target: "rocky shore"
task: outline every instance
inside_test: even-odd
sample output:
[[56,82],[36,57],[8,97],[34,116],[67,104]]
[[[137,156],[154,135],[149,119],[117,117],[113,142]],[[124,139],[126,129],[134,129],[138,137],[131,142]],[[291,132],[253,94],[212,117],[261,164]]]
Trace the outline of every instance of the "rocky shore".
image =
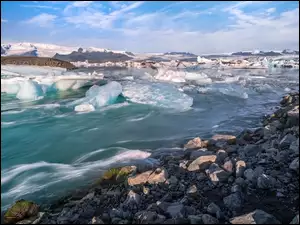
[[65,68],[69,70],[75,69],[76,68],[73,64],[69,62],[56,59],[52,58],[44,57],[39,57],[19,56],[4,56],[6,57],[1,56],[1,65],[5,65],[9,64],[14,65],[26,65],[39,66],[43,66],[58,67]]
[[24,200],[16,203],[4,216],[4,223],[62,224],[180,224],[184,223],[197,224],[299,224],[299,93],[291,93],[283,98],[277,111],[273,114],[264,118],[262,127],[255,130],[246,130],[237,136],[221,134],[213,136],[210,140],[203,140],[199,137],[195,137],[179,149],[167,149],[153,152],[150,158],[156,159],[155,163],[147,163],[140,165],[132,165],[108,170],[94,186],[86,190],[79,191],[52,204],[49,208],[39,207],[35,204]]

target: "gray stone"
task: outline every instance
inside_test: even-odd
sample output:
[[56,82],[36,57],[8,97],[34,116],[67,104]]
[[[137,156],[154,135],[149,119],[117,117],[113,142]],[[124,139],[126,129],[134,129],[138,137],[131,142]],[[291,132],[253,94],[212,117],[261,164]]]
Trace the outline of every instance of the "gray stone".
[[295,141],[297,140],[295,136],[291,134],[288,134],[284,136],[279,143],[279,145],[280,149],[284,150],[285,149],[289,149],[291,144]]
[[171,185],[176,185],[178,183],[178,179],[174,176],[172,176],[168,179],[168,183]]
[[174,203],[170,204],[167,208],[166,212],[173,218],[183,218],[185,216],[185,212],[183,204],[179,203]]
[[189,195],[193,195],[191,196],[197,195],[197,191],[198,193],[196,185],[193,185],[188,188],[187,193]]
[[243,150],[243,152],[247,158],[248,157],[254,156],[260,152],[264,151],[263,150],[261,147],[253,144],[248,144],[250,145],[245,146]]
[[200,216],[194,215],[190,215],[189,214],[188,219],[191,225],[192,224],[202,224],[202,217]]
[[190,159],[191,160],[193,160],[201,156],[212,155],[213,155],[213,152],[211,151],[207,151],[206,147],[205,149],[201,149],[197,150],[191,152]]
[[203,224],[217,224],[219,223],[218,219],[208,214],[203,214],[202,217]]
[[228,196],[224,198],[223,199],[224,205],[229,209],[232,211],[236,211],[241,209],[243,202],[243,201],[241,197],[240,193],[236,192],[236,193],[231,194]]
[[273,216],[261,210],[255,210],[253,212],[236,217],[230,219],[230,223],[233,224],[280,224],[280,222]]
[[93,217],[92,220],[92,224],[106,224],[98,217]]
[[269,189],[273,188],[276,182],[276,180],[272,177],[268,175],[264,174],[263,174],[259,176],[257,180],[257,187],[263,189]]
[[299,215],[300,214],[296,215],[290,223],[291,224],[299,224]]
[[228,156],[228,154],[225,150],[221,149],[217,151],[216,155],[217,157],[216,162],[220,164],[224,163],[224,161]]
[[209,214],[216,215],[218,211],[221,211],[220,207],[214,203],[210,203],[207,208],[207,211]]
[[206,170],[206,173],[212,182],[214,184],[218,184],[219,182],[223,182],[227,181],[230,175],[230,173],[226,171],[219,167],[216,163],[212,163],[209,168],[209,169]]
[[128,205],[134,204],[139,205],[140,203],[140,195],[131,190],[130,190],[127,196],[127,198],[123,204]]
[[154,212],[148,211],[139,211],[141,212],[137,212],[134,217],[135,221],[137,221],[138,224],[150,224],[155,222],[158,217],[158,214]]
[[297,172],[298,174],[299,172],[299,158],[298,157],[296,158],[290,163],[289,168],[292,170]]
[[290,149],[295,152],[296,155],[299,155],[299,138],[297,138],[297,140],[292,142],[290,146]]

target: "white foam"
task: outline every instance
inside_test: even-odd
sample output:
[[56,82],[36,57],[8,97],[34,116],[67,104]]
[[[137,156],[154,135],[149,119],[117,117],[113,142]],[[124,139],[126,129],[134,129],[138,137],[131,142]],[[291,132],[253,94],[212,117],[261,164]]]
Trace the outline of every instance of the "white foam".
[[20,88],[18,92],[17,93],[16,97],[21,100],[36,100],[40,99],[41,96],[42,98],[44,93],[40,85],[36,82],[29,80],[28,80],[21,83],[20,84]]
[[141,104],[145,104],[154,105],[159,107],[170,108],[181,110],[185,110],[190,108],[193,103],[193,99],[187,95],[177,90],[177,88],[170,84],[164,83],[135,83],[133,82],[131,83],[124,84],[123,91],[123,95],[133,102]]
[[90,112],[95,110],[94,106],[90,104],[83,104],[75,106],[74,110],[77,112]]
[[152,113],[151,112],[146,115],[145,116],[136,118],[130,119],[127,121],[132,122],[141,121],[149,117]]
[[1,115],[18,114],[23,112],[27,110],[23,109],[21,110],[11,110],[3,112],[1,112]]

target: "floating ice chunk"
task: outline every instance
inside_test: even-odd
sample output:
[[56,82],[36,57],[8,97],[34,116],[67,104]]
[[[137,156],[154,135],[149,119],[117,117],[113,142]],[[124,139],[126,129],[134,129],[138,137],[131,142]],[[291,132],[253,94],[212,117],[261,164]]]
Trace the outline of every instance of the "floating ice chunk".
[[72,87],[76,82],[76,80],[60,80],[56,82],[55,85],[58,90],[64,91],[72,88]]
[[21,82],[20,85],[20,89],[18,92],[16,97],[21,100],[35,100],[40,99],[43,95],[44,93],[40,85],[36,82],[31,80],[26,80],[28,81]]
[[172,108],[176,109],[185,110],[191,107],[193,103],[193,99],[187,95],[181,92],[175,87],[173,85],[166,83],[126,83],[123,88],[123,95],[133,102],[143,104],[148,104],[166,108]]
[[10,79],[1,79],[1,92],[4,92],[8,94],[17,94],[20,88],[20,86],[19,82],[22,82],[23,78],[22,80],[12,78]]
[[90,112],[95,110],[94,106],[90,104],[83,104],[75,106],[75,109],[73,109],[77,112]]
[[86,93],[86,97],[76,100],[71,103],[71,105],[75,105],[80,104],[80,105],[85,104],[89,104],[93,106],[94,108],[98,108],[106,105],[113,104],[121,93],[122,93],[122,87],[120,83],[113,81],[103,86],[101,86],[93,85]]

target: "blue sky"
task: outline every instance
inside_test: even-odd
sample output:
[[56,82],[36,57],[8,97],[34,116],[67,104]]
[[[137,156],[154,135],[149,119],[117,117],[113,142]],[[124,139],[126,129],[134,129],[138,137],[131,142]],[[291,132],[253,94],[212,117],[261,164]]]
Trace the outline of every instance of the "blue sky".
[[299,1],[215,1],[211,2],[179,1],[146,2],[140,1],[108,1],[104,2],[80,1],[1,1],[1,37],[2,43],[22,42],[45,43],[72,46],[106,48],[139,52],[187,51],[200,54],[205,53],[219,53],[246,50],[253,50],[257,49],[266,50],[299,49]]

